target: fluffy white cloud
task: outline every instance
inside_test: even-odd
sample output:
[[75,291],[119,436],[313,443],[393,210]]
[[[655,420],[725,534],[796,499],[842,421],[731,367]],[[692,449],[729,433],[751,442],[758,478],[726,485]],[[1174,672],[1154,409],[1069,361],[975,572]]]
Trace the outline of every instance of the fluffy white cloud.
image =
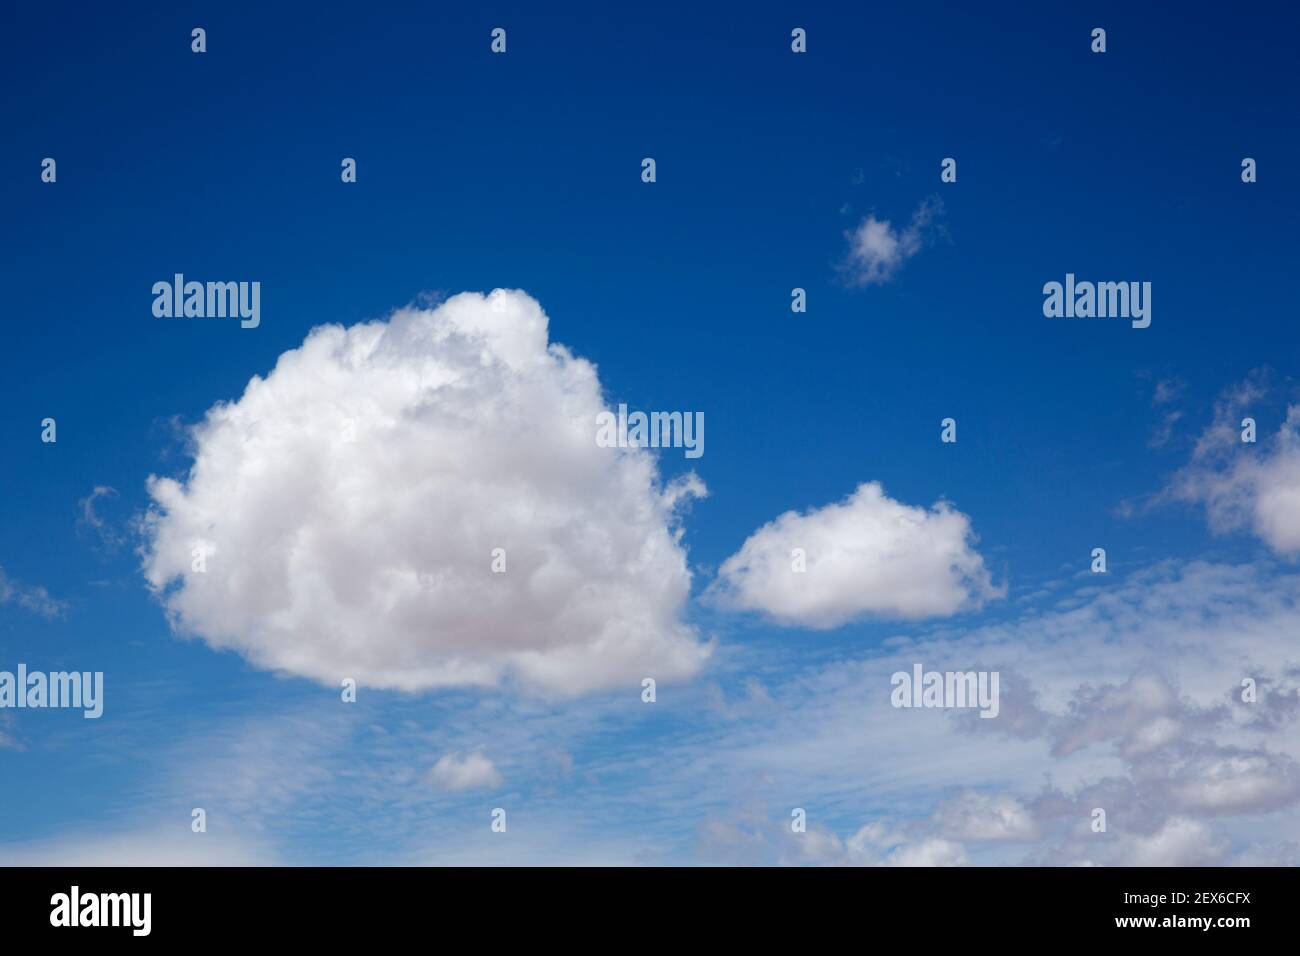
[[926,236],[942,207],[937,200],[927,200],[920,203],[907,227],[895,229],[889,220],[879,220],[873,215],[868,216],[853,230],[846,233],[849,249],[841,270],[850,284],[856,286],[882,284],[891,280],[905,261],[915,255],[923,247]]
[[[548,320],[537,302],[522,292],[498,290],[487,296],[463,293],[432,309],[403,308],[386,321],[317,327],[264,378],[254,376],[237,402],[216,404],[193,432],[195,462],[184,480],[150,476],[144,571],[179,631],[198,635],[216,648],[236,650],[257,665],[334,684],[349,676],[366,685],[407,690],[511,681],[543,692],[568,694],[645,677],[672,679],[693,674],[708,652],[680,617],[691,583],[673,507],[687,494],[704,492],[695,478],[664,490],[650,451],[596,447],[595,416],[605,408],[595,367],[548,340]],[[492,572],[492,553],[504,548],[506,573]],[[194,571],[195,548],[203,553],[204,572]]]
[[[905,505],[886,496],[880,483],[862,483],[845,501],[803,513],[787,512],[750,535],[738,552],[723,563],[712,593],[720,603],[737,609],[763,611],[781,623],[819,628],[834,627],[866,614],[909,619],[948,615],[1004,593],[994,585],[980,555],[976,552],[969,518],[943,501],[928,509]],[[806,558],[806,571],[796,571],[792,553],[801,548]]]
[[478,750],[468,753],[453,753],[442,756],[431,769],[429,775],[431,782],[440,789],[451,791],[460,791],[499,787],[503,779],[491,760]]

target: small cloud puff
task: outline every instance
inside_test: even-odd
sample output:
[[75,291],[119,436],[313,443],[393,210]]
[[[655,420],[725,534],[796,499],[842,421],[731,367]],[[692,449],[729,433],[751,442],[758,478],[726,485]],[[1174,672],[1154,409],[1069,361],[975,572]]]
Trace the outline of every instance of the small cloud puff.
[[854,229],[845,234],[849,246],[847,254],[839,269],[850,286],[861,287],[883,284],[892,280],[905,261],[917,254],[923,247],[936,219],[942,213],[942,203],[936,199],[928,199],[920,204],[906,227],[897,230],[889,220],[880,220],[870,214]]
[[501,785],[503,779],[491,760],[479,750],[465,754],[457,752],[442,756],[429,771],[429,781],[440,789],[455,792],[477,789],[495,789]]
[[975,540],[969,518],[944,501],[927,508],[909,506],[888,497],[879,483],[863,483],[845,501],[802,513],[787,512],[752,533],[739,550],[722,564],[710,595],[720,604],[734,609],[760,611],[782,624],[829,629],[866,615],[910,619],[950,615],[1003,595],[1006,589],[995,586],[981,556],[974,549]]

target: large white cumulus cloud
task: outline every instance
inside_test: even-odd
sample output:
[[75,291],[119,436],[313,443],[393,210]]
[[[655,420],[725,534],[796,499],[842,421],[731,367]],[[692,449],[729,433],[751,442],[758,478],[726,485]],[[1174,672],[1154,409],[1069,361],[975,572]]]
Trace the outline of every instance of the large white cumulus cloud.
[[[738,551],[722,564],[712,594],[721,604],[739,609],[762,611],[780,623],[820,628],[834,627],[866,614],[911,619],[949,615],[1005,593],[996,586],[976,549],[969,518],[943,501],[930,508],[909,506],[888,497],[879,483],[862,483],[845,501],[802,513],[786,512],[753,533]],[[792,555],[796,549],[802,550],[807,569],[796,572]]]
[[[522,292],[498,290],[487,296],[463,293],[430,310],[404,308],[386,321],[316,328],[264,378],[253,377],[239,401],[216,404],[193,432],[195,461],[185,481],[151,477],[144,570],[178,630],[240,653],[257,665],[334,684],[351,677],[365,685],[406,690],[509,682],[546,693],[569,694],[650,676],[666,680],[695,673],[708,651],[681,618],[691,580],[672,509],[684,492],[703,493],[697,480],[664,490],[649,451],[596,447],[596,415],[605,408],[595,367],[548,340],[548,320],[537,302]],[[505,574],[492,571],[492,551],[505,551]],[[196,547],[206,555],[202,574],[192,569]]]

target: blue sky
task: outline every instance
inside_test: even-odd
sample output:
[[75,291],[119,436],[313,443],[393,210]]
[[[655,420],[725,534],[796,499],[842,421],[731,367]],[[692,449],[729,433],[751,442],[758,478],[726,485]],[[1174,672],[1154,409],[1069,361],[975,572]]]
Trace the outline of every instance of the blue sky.
[[[0,668],[103,670],[107,712],[96,722],[69,711],[0,712],[0,858],[324,862],[1230,862],[1295,859],[1300,785],[1261,790],[1255,778],[1300,779],[1285,728],[1298,673],[1294,422],[1295,98],[1292,9],[1096,4],[1068,11],[1014,3],[997,10],[763,5],[461,9],[154,5],[123,13],[53,4],[11,10],[2,34],[6,149],[0,152],[5,346],[0,352],[2,412]],[[652,611],[712,652],[644,705],[638,680],[560,694],[521,687],[362,688],[357,704],[342,704],[336,682],[257,659],[255,634],[218,649],[209,635],[175,633],[145,574],[149,475],[187,478],[190,428],[323,325],[386,320],[396,309],[499,288],[521,290],[546,312],[549,338],[594,365],[607,403],[705,413],[706,454],[695,462],[670,449],[652,455],[664,483],[693,469],[709,493],[670,522],[691,572],[689,598]],[[945,502],[970,523],[961,553],[979,555],[990,588],[962,606],[903,619],[870,602],[837,626],[719,599],[723,563],[777,516],[841,503],[866,481],[909,509]],[[897,661],[995,666],[1026,681],[1003,695],[1035,708],[1018,731],[971,734],[951,715],[891,710],[888,679]],[[174,275],[262,283],[261,325],[152,316],[150,286]],[[1097,281],[1150,281],[1153,323],[1043,317],[1042,286],[1069,273]],[[887,281],[857,288],[844,268],[853,232],[871,218],[901,235],[920,208],[938,210]],[[480,752],[495,768],[478,786],[449,790],[430,768]],[[1103,800],[1117,819],[1103,847],[1074,832],[1074,809]],[[1231,702],[1239,678],[1254,674],[1271,689],[1249,713]],[[1183,784],[1199,773],[1247,796],[1191,797]],[[1220,441],[1241,413],[1258,419],[1257,446]],[[791,807],[808,809],[808,840],[789,842]],[[507,835],[487,829],[492,807],[509,810]],[[209,833],[190,833],[190,808],[208,810]],[[490,29],[508,30],[507,53],[489,53]],[[341,158],[357,158],[358,182],[340,183]],[[1107,575],[1088,572],[1094,547],[1107,549]],[[957,419],[957,444],[939,442],[939,421]],[[791,53],[791,28],[807,29],[808,53]],[[1242,157],[1258,160],[1258,183],[1241,182]],[[190,52],[192,27],[207,29],[208,52]],[[790,312],[791,288],[807,289],[807,313]],[[958,160],[957,183],[939,181],[942,158]],[[1089,52],[1092,28],[1107,29],[1107,52]],[[989,835],[970,819],[1018,820]],[[45,156],[57,159],[57,183],[40,182]],[[44,418],[57,419],[57,443],[40,442]],[[657,182],[641,182],[642,158],[656,159]]]

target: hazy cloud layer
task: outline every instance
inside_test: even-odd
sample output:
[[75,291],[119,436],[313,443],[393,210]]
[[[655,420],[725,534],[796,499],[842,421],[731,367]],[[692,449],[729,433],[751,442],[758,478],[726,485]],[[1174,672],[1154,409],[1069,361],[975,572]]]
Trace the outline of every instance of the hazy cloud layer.
[[[359,708],[301,687],[296,702],[221,722],[199,717],[164,750],[160,781],[124,796],[123,814],[146,834],[164,817],[187,839],[190,807],[205,806],[214,835],[262,834],[260,851],[294,862],[662,863],[707,862],[863,865],[1057,864],[1084,865],[1300,863],[1299,715],[1300,576],[1266,565],[1163,562],[1131,576],[1077,581],[1050,604],[1031,610],[999,604],[1003,618],[968,628],[952,622],[908,626],[852,655],[808,659],[799,648],[751,653],[733,645],[712,667],[708,680],[677,685],[650,707],[624,687],[558,705],[531,697],[455,691],[426,698],[370,694]],[[915,662],[934,670],[998,668],[1003,676],[999,717],[983,720],[972,711],[900,709],[890,705],[890,674]],[[486,789],[435,785],[430,764],[469,769],[476,752],[509,784],[510,793],[485,802]],[[490,832],[488,810],[498,803],[510,809],[509,840]],[[78,846],[68,838],[61,859],[101,859],[95,839]],[[322,826],[337,832],[328,845],[303,851]],[[806,810],[807,832],[792,832],[791,809]],[[1092,832],[1093,808],[1106,809],[1107,831]],[[27,859],[21,846],[0,847],[0,859]],[[162,844],[138,861],[171,861]],[[1255,680],[1257,700],[1242,699],[1246,677]]]

